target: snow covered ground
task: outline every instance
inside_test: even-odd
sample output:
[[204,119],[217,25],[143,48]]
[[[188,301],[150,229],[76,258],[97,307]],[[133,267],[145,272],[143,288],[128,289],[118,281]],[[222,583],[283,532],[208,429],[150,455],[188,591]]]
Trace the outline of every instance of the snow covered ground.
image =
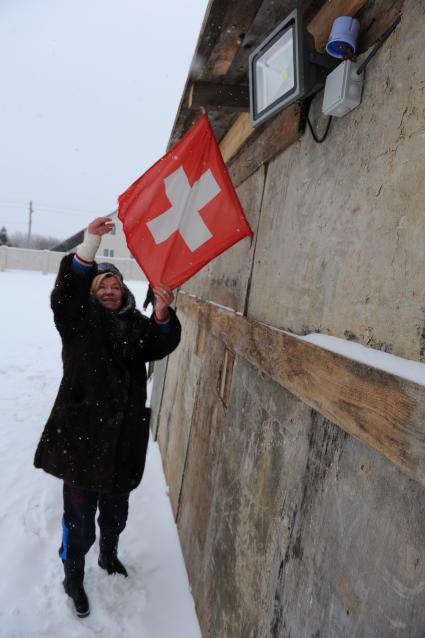
[[[84,619],[77,619],[62,586],[63,572],[57,553],[61,538],[61,482],[33,467],[34,450],[56,394],[61,374],[60,341],[53,324],[49,302],[54,276],[22,271],[0,272],[0,460],[0,638],[89,638],[101,635],[108,638],[201,638],[200,632],[169,501],[157,445],[151,441],[143,484],[131,494],[129,522],[120,542],[120,555],[129,572],[129,579],[108,575],[97,566],[97,546],[91,548],[86,561],[86,587],[91,603],[91,615]],[[130,284],[140,308],[144,298],[146,284],[135,282]]]

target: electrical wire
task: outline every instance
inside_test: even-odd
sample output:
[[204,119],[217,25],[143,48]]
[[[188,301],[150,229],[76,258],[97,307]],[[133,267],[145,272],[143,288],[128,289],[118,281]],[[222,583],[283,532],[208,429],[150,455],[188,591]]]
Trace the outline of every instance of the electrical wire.
[[316,143],[320,144],[324,142],[327,136],[330,129],[332,118],[332,116],[329,116],[325,131],[324,130],[323,136],[319,138],[314,130],[310,120],[308,114],[306,114],[306,120],[310,130],[313,138]]
[[356,72],[358,76],[363,72],[367,65],[376,54],[381,47],[382,47],[384,43],[395,29],[401,20],[401,15],[399,15],[392,25],[388,28],[377,42],[371,52],[362,63],[361,63]]

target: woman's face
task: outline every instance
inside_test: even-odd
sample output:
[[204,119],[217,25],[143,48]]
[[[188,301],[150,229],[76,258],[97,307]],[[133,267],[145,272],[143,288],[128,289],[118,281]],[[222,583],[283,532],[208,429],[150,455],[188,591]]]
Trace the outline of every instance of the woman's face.
[[120,309],[122,304],[123,292],[117,279],[117,278],[111,275],[103,278],[99,288],[95,294],[96,298],[107,308],[112,311],[116,311]]

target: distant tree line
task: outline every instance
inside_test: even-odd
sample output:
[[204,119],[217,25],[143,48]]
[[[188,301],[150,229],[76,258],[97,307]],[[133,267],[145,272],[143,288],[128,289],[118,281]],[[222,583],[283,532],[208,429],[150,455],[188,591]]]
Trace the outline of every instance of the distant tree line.
[[61,242],[61,240],[55,237],[36,234],[33,234],[29,242],[27,234],[22,232],[14,232],[9,235],[6,228],[3,226],[0,230],[0,245],[4,245],[12,247],[26,248],[39,249],[39,250],[50,249]]

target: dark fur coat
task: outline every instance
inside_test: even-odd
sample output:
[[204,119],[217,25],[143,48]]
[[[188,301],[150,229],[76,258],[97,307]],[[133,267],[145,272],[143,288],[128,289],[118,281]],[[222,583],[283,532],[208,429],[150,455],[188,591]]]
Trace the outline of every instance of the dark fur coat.
[[96,264],[88,273],[74,270],[71,265],[73,255],[67,255],[62,261],[51,299],[55,323],[62,339],[63,376],[55,403],[42,435],[35,454],[34,465],[74,486],[106,493],[125,493],[137,487],[143,475],[149,434],[149,410],[145,407],[146,393],[146,362],[163,358],[177,347],[180,339],[180,323],[171,308],[171,326],[168,334],[162,331],[153,319],[146,318],[136,309],[133,295],[126,287],[122,309],[116,313],[104,308],[90,292],[90,285],[97,272]]

